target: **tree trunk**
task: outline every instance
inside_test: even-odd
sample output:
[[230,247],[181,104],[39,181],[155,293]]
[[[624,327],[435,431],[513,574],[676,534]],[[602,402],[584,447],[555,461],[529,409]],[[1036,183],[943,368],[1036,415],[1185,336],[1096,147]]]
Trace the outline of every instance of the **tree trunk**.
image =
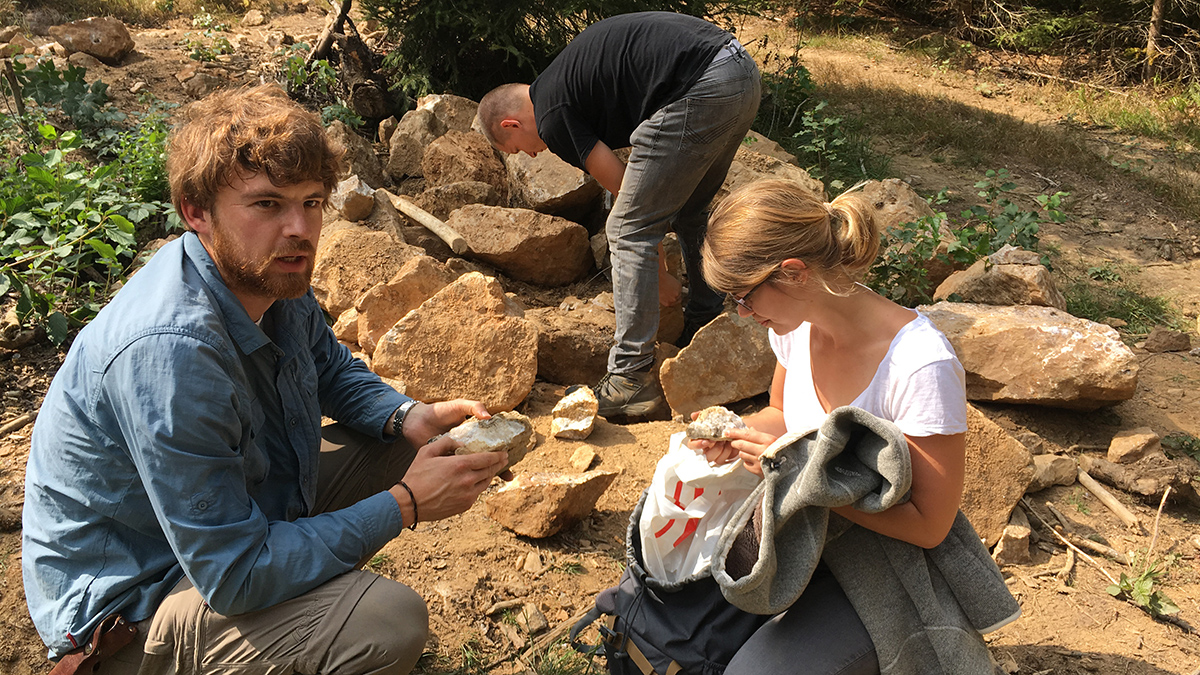
[[1157,72],[1156,60],[1158,55],[1158,40],[1162,32],[1162,25],[1166,0],[1154,0],[1151,17],[1148,29],[1148,36],[1146,50],[1146,58],[1143,70],[1143,79],[1149,81]]

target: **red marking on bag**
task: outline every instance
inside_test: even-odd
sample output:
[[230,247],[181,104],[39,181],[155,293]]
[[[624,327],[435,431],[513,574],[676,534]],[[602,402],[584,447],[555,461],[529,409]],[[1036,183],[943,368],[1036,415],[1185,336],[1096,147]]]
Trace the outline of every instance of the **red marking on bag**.
[[699,518],[692,518],[687,521],[683,532],[677,540],[673,543],[673,547],[677,547],[695,532],[698,526]]
[[666,525],[654,534],[654,538],[659,538],[666,534],[668,530],[672,528],[675,522],[675,519],[670,519],[666,524]]

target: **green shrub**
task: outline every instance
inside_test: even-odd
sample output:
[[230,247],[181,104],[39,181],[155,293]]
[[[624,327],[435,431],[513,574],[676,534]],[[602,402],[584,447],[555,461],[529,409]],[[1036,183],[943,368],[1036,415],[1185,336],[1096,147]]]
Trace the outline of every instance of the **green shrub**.
[[[1058,192],[1052,195],[1039,195],[1034,198],[1037,208],[1032,211],[1023,210],[1007,197],[1016,188],[1007,169],[989,170],[975,186],[985,203],[962,211],[960,221],[954,222],[943,212],[893,226],[883,233],[881,253],[866,276],[865,284],[901,305],[912,306],[931,301],[934,288],[928,278],[927,267],[930,260],[936,259],[957,269],[964,268],[1008,245],[1040,253],[1038,232],[1042,223],[1064,221],[1063,201],[1070,193]],[[926,200],[934,207],[948,203],[947,189]],[[948,241],[942,241],[942,225],[948,225],[953,237]],[[1049,255],[1042,254],[1042,264],[1049,266]],[[946,251],[938,252],[944,242]]]
[[365,0],[360,4],[367,17],[378,19],[399,42],[385,60],[395,84],[409,95],[448,91],[477,100],[490,89],[506,82],[531,81],[571,39],[593,22],[619,14],[648,10],[662,10],[715,18],[718,22],[757,7],[759,0],[516,0],[498,3],[491,0]]
[[[856,183],[873,178],[881,178],[887,175],[888,159],[871,151],[869,142],[857,118],[830,114],[828,101],[817,99],[817,88],[809,72],[799,61],[798,48],[773,69],[765,63],[762,77],[764,96],[753,129],[779,143],[782,148],[796,156],[798,163],[811,175],[824,183],[830,192],[835,194]],[[777,54],[769,53],[764,59],[768,64],[776,60]]]
[[[0,115],[0,141],[21,150],[0,159],[0,261],[0,296],[13,292],[20,322],[42,325],[55,345],[64,342],[71,330],[90,320],[127,275],[136,253],[138,229],[156,235],[178,221],[166,200],[168,192],[163,166],[167,107],[155,104],[145,113],[127,114],[111,108],[103,82],[86,83],[83,70],[72,67],[60,72],[44,61],[33,68],[14,68],[19,91],[15,94],[32,102],[23,116]],[[72,124],[76,129],[60,130]]]

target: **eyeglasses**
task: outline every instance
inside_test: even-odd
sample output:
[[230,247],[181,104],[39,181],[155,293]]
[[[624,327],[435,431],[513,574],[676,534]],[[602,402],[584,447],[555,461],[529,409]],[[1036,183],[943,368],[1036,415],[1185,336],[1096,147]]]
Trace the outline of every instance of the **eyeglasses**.
[[740,297],[730,294],[731,299],[740,306],[750,312],[754,311],[749,302],[750,296],[764,284],[771,279],[769,275],[768,277],[754,286]]

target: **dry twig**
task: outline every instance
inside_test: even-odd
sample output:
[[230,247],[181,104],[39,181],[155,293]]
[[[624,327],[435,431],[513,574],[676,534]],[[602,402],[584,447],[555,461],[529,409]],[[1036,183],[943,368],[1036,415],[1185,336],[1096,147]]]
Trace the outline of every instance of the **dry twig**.
[[1078,481],[1130,528],[1144,535],[1145,531],[1136,515],[1123,505],[1106,489],[1102,486],[1089,474],[1081,468],[1078,472]]
[[1034,516],[1043,526],[1057,537],[1061,542],[1081,556],[1095,567],[1114,585],[1118,583],[1116,579],[1102,566],[1093,558],[1085,552],[1081,550],[1050,525],[1035,512],[1029,504],[1025,497],[1021,499],[1022,503],[1026,505],[1026,510]]
[[0,439],[13,432],[18,430],[33,422],[36,418],[37,412],[28,412],[0,426]]

